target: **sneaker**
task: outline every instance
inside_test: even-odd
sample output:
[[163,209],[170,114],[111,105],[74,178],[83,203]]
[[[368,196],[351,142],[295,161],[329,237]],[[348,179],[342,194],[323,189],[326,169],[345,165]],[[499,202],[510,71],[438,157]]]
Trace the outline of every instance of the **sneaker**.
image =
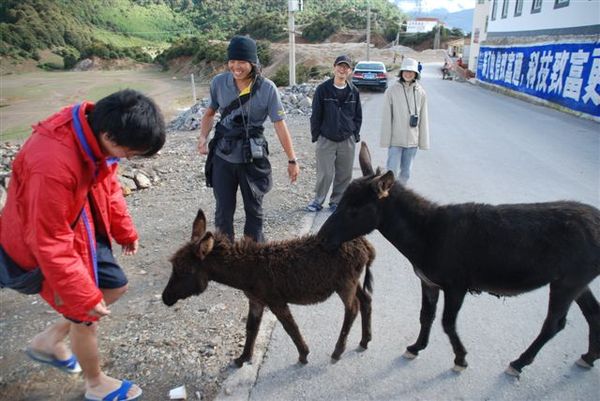
[[321,209],[322,211],[322,206],[318,203],[313,200],[305,207],[306,211],[311,212],[319,212]]
[[331,212],[335,212],[335,211],[337,208],[337,203],[330,203],[329,206],[329,208]]

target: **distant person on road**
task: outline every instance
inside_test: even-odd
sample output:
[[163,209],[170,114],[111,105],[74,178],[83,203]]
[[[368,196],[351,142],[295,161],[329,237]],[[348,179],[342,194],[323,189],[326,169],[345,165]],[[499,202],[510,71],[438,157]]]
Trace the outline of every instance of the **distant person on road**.
[[[290,134],[284,119],[285,113],[278,91],[274,83],[260,74],[256,42],[249,37],[235,36],[230,42],[228,48],[228,71],[218,75],[212,80],[210,87],[210,103],[201,121],[198,149],[200,154],[208,155],[205,168],[207,186],[212,187],[216,201],[215,228],[234,241],[233,219],[236,206],[236,194],[239,186],[242,196],[246,218],[244,229],[244,237],[259,242],[264,242],[263,225],[263,197],[272,187],[271,165],[268,158],[269,153],[266,139],[263,134],[265,121],[267,117],[273,122],[275,131],[288,159],[287,163],[288,175],[291,182],[295,182],[299,173],[299,169]],[[208,144],[208,139],[217,111],[220,111],[220,121],[216,124],[214,138]]]
[[419,76],[420,76],[420,75],[422,71],[423,67],[421,63],[422,62],[418,62],[418,68],[417,68]]
[[316,212],[320,211],[333,181],[333,186],[329,204],[331,211],[335,209],[352,178],[352,170],[355,152],[355,143],[360,141],[360,130],[362,122],[362,111],[358,89],[351,83],[352,65],[351,59],[344,54],[336,58],[333,67],[334,77],[320,84],[316,89],[312,104],[312,114],[310,119],[312,142],[316,142],[316,172],[317,176],[314,199],[307,205],[306,210],[310,212]]
[[420,77],[417,60],[406,58],[401,66],[399,74],[399,84],[390,86],[386,91],[384,97],[380,143],[382,147],[388,148],[387,169],[393,172],[397,180],[405,184],[409,181],[413,161],[418,149],[427,150],[429,146],[428,114],[426,92],[418,81]]
[[[118,158],[154,155],[165,143],[165,127],[162,115],[153,101],[140,93],[132,90],[123,90],[103,98],[95,104],[86,102],[67,107],[34,126],[33,132],[15,158],[5,206],[0,216],[1,274],[4,281],[9,264],[19,272],[21,278],[28,277],[28,293],[37,293],[64,318],[48,327],[33,338],[25,352],[32,360],[55,367],[68,374],[84,373],[86,400],[116,399],[138,400],[142,391],[137,385],[107,376],[101,369],[97,330],[101,318],[111,313],[108,307],[126,292],[128,280],[113,255],[111,244],[113,240],[120,244],[124,255],[134,255],[138,249],[138,235],[128,211],[116,173]],[[71,351],[65,342],[67,334],[70,338]]]

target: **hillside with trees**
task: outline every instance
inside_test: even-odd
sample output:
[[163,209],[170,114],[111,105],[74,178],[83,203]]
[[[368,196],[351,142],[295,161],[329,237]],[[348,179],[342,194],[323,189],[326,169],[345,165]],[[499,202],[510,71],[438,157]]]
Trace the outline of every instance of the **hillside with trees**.
[[[27,60],[39,60],[38,66],[47,69],[60,68],[71,69],[78,60],[91,57],[106,59],[128,58],[141,62],[157,61],[165,65],[170,59],[185,56],[191,57],[195,62],[222,61],[225,56],[225,47],[215,41],[225,41],[235,34],[248,34],[259,40],[264,40],[262,62],[268,64],[268,43],[287,39],[287,1],[279,0],[248,1],[242,0],[3,0],[0,10],[0,57],[16,62]],[[344,29],[365,29],[367,10],[365,1],[349,0],[304,1],[305,9],[296,14],[296,21],[305,42],[317,43]],[[394,38],[404,14],[386,0],[371,0],[372,18],[372,32],[390,40]],[[41,54],[54,53],[61,62],[48,63],[41,59]]]

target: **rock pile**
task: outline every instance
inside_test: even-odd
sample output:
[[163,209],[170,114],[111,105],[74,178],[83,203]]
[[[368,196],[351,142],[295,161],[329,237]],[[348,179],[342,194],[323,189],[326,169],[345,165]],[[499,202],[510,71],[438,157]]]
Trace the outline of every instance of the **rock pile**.
[[204,112],[209,104],[209,98],[204,98],[190,108],[181,113],[174,119],[168,124],[167,129],[175,131],[190,131],[199,129],[201,120]]
[[310,115],[312,111],[312,101],[316,87],[316,84],[310,84],[304,83],[296,86],[280,88],[280,93],[281,99],[287,114],[292,115]]
[[10,180],[11,169],[11,165],[17,153],[20,149],[20,145],[12,144],[7,142],[0,145],[0,152],[1,156],[0,161],[0,210],[2,210],[6,201],[7,193],[6,189]]
[[[304,83],[303,84],[279,88],[280,96],[284,107],[288,115],[311,115],[312,99],[317,85]],[[204,98],[180,114],[168,124],[168,129],[175,131],[191,131],[199,129],[201,120],[204,112],[209,104],[208,98]]]

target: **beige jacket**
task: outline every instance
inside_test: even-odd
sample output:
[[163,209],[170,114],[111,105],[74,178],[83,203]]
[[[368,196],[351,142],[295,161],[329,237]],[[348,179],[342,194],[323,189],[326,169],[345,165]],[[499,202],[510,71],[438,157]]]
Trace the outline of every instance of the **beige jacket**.
[[[429,149],[428,111],[427,106],[426,92],[418,82],[409,84],[399,82],[398,84],[390,86],[385,93],[382,120],[380,141],[381,147],[399,146],[404,147],[417,147],[424,150]],[[415,112],[415,96],[416,98],[417,115],[419,115],[419,122],[417,127],[410,127],[409,122],[410,114]],[[406,98],[403,89],[403,85],[405,89]]]

